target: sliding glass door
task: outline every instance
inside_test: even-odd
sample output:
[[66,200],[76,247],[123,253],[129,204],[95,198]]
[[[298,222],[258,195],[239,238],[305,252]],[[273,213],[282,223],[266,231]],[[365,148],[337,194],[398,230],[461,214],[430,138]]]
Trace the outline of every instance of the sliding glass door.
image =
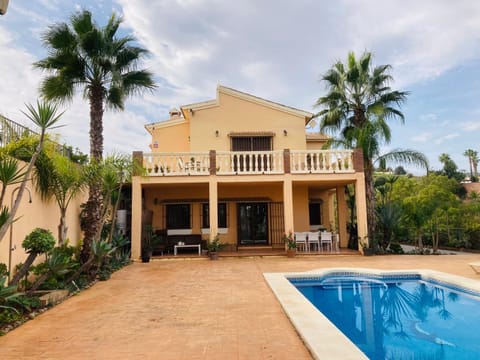
[[267,203],[238,203],[238,241],[239,245],[268,245],[268,208]]

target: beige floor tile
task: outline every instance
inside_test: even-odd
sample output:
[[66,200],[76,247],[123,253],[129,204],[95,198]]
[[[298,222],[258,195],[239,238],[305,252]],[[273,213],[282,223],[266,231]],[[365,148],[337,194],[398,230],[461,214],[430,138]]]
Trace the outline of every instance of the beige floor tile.
[[335,255],[289,259],[281,257],[228,258],[217,261],[155,261],[148,264],[135,263],[114,274],[110,281],[98,283],[91,288],[55,307],[6,335],[0,338],[0,359],[160,359],[164,360],[199,359],[309,359],[310,355],[282,310],[263,277],[263,272],[297,272],[329,267],[361,267],[385,269],[429,268],[475,279],[480,279],[467,264],[480,259],[480,255],[461,255],[427,256],[380,256],[370,257]]

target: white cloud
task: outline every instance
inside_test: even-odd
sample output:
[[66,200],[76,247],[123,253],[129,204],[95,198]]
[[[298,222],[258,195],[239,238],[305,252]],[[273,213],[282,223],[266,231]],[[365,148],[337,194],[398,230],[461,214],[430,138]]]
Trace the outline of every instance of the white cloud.
[[424,132],[412,137],[412,141],[416,142],[420,142],[423,143],[428,141],[432,138],[433,134],[430,132]]
[[[420,83],[424,84],[458,66],[479,58],[478,35],[480,31],[480,2],[465,0],[456,1],[453,7],[451,0],[393,0],[387,1],[359,0],[323,1],[247,0],[235,2],[217,0],[137,1],[121,0],[94,2],[85,0],[63,6],[61,1],[33,0],[26,5],[20,2],[11,2],[11,8],[0,27],[0,44],[2,81],[0,111],[14,120],[22,118],[19,112],[25,102],[35,101],[41,75],[30,67],[38,59],[33,45],[39,46],[39,32],[53,22],[69,20],[65,9],[91,8],[98,23],[104,24],[111,8],[120,8],[125,20],[121,30],[130,33],[132,29],[142,45],[151,51],[151,56],[144,65],[156,74],[159,86],[156,92],[128,100],[126,113],[105,113],[105,150],[125,148],[127,152],[147,146],[149,140],[142,124],[163,120],[170,107],[214,98],[216,85],[220,83],[265,98],[310,111],[315,101],[325,90],[317,80],[336,60],[344,60],[348,51],[361,52],[366,49],[374,52],[376,64],[391,63],[396,87],[404,88]],[[430,141],[445,142],[454,134],[443,134],[446,122],[439,122],[439,109],[429,109],[425,102],[416,123],[406,123],[414,128],[415,137],[399,139],[406,148],[413,141],[419,144]],[[78,97],[64,116],[68,126],[60,130],[67,141],[88,151],[88,103]],[[479,130],[480,125],[472,121],[460,124],[465,131]],[[23,19],[24,29],[17,27]],[[424,128],[425,124],[436,128]]]
[[423,121],[432,122],[437,120],[438,118],[438,116],[436,114],[432,113],[427,113],[429,114],[424,114],[420,115],[420,120]]
[[449,140],[459,137],[461,135],[458,133],[451,133],[453,134],[449,134],[436,138],[434,141],[435,144],[439,145]]
[[471,131],[480,130],[480,121],[470,121],[466,122],[462,122],[461,125],[463,129],[467,131]]

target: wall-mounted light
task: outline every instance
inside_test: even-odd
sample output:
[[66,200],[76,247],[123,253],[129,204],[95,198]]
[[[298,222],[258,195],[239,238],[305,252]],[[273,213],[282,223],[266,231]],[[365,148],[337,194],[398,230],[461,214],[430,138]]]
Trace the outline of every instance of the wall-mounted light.
[[286,129],[284,129],[283,132],[284,136],[287,136],[288,133]]
[[215,132],[215,136],[218,137],[219,135],[219,130],[216,130]]

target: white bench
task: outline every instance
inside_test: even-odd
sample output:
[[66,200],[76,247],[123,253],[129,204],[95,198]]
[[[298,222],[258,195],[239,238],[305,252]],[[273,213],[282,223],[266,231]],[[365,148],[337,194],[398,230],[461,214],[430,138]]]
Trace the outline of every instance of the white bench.
[[176,257],[177,253],[177,249],[180,248],[193,248],[197,247],[198,249],[198,255],[201,255],[201,246],[200,244],[194,245],[196,244],[187,245],[189,244],[185,244],[181,245],[174,245],[174,254]]
[[474,273],[480,274],[480,260],[479,262],[475,262],[469,263],[470,267],[476,272]]

